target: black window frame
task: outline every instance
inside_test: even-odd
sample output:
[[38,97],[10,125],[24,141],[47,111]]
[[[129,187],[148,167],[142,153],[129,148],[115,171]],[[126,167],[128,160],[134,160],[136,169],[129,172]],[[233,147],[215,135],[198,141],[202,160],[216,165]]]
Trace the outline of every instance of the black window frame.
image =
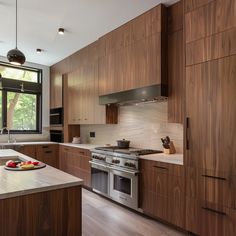
[[[25,66],[15,66],[5,62],[0,61],[0,66],[3,66],[17,69],[30,71],[38,73],[37,74],[37,82],[28,82],[28,81],[12,79],[3,77],[2,76],[1,81],[2,87],[1,85],[0,91],[2,91],[2,112],[2,123],[2,127],[7,127],[7,92],[14,92],[26,94],[32,94],[36,95],[37,102],[36,111],[36,130],[18,130],[10,129],[10,133],[13,134],[41,134],[42,132],[42,96],[43,70],[41,69]],[[21,88],[22,82],[24,85],[24,90],[22,93]],[[3,133],[8,133],[5,129]]]

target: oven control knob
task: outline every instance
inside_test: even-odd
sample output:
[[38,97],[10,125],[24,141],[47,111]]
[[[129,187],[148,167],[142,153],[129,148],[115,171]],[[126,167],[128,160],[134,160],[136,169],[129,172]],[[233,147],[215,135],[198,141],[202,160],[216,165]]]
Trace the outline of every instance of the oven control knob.
[[125,166],[130,167],[134,167],[135,168],[136,167],[134,163],[130,162],[126,162],[125,165]]
[[120,162],[120,160],[114,159],[113,158],[112,163],[117,164],[121,163]]

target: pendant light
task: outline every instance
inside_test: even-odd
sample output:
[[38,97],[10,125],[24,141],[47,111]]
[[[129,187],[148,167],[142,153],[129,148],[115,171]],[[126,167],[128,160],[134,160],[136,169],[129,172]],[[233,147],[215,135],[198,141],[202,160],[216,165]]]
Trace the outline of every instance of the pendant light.
[[14,65],[23,65],[26,59],[24,54],[17,48],[17,41],[18,37],[17,39],[18,33],[17,28],[18,24],[17,20],[18,16],[17,8],[18,8],[17,4],[17,0],[16,1],[16,48],[11,50],[7,53],[7,57],[9,62]]

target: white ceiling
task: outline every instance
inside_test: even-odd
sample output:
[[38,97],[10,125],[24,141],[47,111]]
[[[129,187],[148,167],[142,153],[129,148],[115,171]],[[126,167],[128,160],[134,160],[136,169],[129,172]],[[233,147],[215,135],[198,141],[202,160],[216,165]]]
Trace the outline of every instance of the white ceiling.
[[[96,40],[101,36],[162,2],[168,6],[179,0],[18,0],[18,48],[26,55],[27,61],[50,66]],[[5,56],[9,50],[15,47],[15,0],[0,0],[0,20],[1,24],[0,33],[0,55]],[[58,35],[56,30],[60,27],[66,28],[67,33],[63,36]],[[40,54],[36,54],[36,48],[40,48],[45,51]]]

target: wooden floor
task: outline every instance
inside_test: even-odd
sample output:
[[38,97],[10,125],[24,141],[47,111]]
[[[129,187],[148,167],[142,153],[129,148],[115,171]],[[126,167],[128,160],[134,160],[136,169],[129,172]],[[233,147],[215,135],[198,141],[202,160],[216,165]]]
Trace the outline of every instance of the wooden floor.
[[82,228],[83,236],[180,236],[184,235],[163,224],[146,218],[118,205],[107,200],[93,193],[83,189],[82,196],[82,208],[83,206],[82,215]]

